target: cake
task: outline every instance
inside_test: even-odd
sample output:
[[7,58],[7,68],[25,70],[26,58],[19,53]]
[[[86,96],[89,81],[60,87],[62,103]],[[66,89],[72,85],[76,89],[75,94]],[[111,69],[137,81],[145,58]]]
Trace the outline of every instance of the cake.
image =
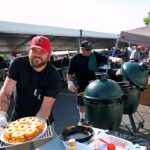
[[22,118],[12,122],[8,124],[4,130],[3,136],[5,141],[9,143],[16,143],[25,142],[31,140],[35,138],[44,130],[46,125],[45,126],[45,122],[41,119],[36,117],[24,117],[26,118]]

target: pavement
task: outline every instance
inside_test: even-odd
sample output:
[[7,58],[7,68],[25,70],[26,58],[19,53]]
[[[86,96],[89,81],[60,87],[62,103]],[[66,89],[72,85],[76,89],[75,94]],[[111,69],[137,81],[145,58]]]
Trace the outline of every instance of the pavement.
[[[67,87],[68,86],[64,85],[61,90],[57,98],[57,100],[55,104],[54,105],[53,110],[55,121],[55,127],[57,134],[61,134],[62,131],[67,127],[71,125],[77,125],[79,118],[78,109],[77,111],[76,102],[76,98],[75,94],[70,93],[67,89]],[[132,114],[129,118],[129,115],[123,115],[122,122],[120,128],[116,131],[125,134],[135,135],[135,136],[145,140],[149,143],[150,143],[150,106],[144,105],[139,104],[138,108],[136,113]],[[10,116],[13,107],[13,103],[11,103],[9,110],[9,114]],[[0,88],[3,84],[3,82],[0,82]]]

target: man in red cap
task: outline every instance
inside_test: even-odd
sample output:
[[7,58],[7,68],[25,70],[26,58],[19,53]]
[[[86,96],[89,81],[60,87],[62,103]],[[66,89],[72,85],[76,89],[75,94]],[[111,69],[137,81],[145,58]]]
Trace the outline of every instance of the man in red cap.
[[[12,121],[23,117],[34,116],[40,117],[46,121],[49,126],[50,124],[53,128],[54,120],[51,109],[53,105],[56,100],[56,97],[61,87],[61,82],[59,74],[52,64],[51,66],[50,59],[52,50],[51,49],[51,41],[47,37],[43,36],[37,36],[32,39],[31,44],[29,50],[29,56],[19,57],[14,60],[11,64],[8,71],[8,75],[0,92],[0,128],[7,126],[7,111],[10,103],[9,101],[13,91],[15,92],[14,97],[15,105],[11,120]],[[18,144],[18,149],[23,149],[23,145],[20,148]],[[28,147],[24,147],[25,149],[29,149],[29,144]]]

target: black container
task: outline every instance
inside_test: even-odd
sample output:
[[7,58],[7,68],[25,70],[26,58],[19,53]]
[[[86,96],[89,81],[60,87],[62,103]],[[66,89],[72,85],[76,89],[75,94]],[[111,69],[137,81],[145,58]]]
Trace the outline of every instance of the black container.
[[123,109],[123,104],[122,102],[123,92],[121,88],[118,83],[113,80],[109,79],[108,80],[106,74],[100,75],[97,74],[98,77],[101,77],[96,80],[92,81],[86,88],[83,96],[86,110],[87,119],[93,127],[95,127],[103,129],[115,129],[119,128],[122,119]]

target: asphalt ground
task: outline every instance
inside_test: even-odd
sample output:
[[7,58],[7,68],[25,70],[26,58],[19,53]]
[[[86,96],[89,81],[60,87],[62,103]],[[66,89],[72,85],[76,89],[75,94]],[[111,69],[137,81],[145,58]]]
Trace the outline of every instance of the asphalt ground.
[[[55,104],[54,105],[53,110],[55,121],[55,129],[57,133],[57,134],[61,134],[62,131],[67,127],[71,125],[77,125],[79,118],[78,110],[77,107],[76,102],[76,98],[75,94],[70,93],[67,89],[67,87],[68,86],[64,85],[61,90],[57,98],[57,100]],[[122,122],[120,127],[115,133],[123,134],[128,135],[132,135],[143,140],[143,144],[145,142],[147,143],[145,144],[150,143],[150,106],[143,105],[139,104],[138,108],[136,113],[132,114],[133,119],[131,124],[131,120],[129,119],[129,115],[123,115]],[[9,110],[9,114],[10,116],[13,107],[13,103],[11,103]],[[0,86],[2,86],[3,82],[0,82]],[[135,132],[133,131],[134,129],[135,131]]]

